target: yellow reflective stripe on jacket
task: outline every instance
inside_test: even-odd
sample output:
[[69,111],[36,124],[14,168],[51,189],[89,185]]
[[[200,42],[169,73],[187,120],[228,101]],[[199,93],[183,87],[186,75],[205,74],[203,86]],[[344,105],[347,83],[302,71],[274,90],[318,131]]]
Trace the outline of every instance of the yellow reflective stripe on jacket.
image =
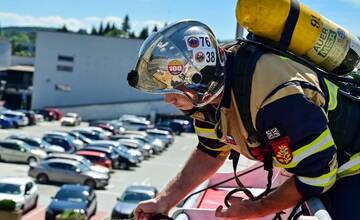
[[219,148],[213,148],[209,147],[202,143],[201,143],[203,147],[204,147],[212,151],[221,151],[227,153],[233,148],[229,147],[231,146],[225,145]]
[[360,173],[360,153],[356,153],[358,154],[353,155],[348,162],[347,162],[341,166],[339,168],[338,172],[338,176],[339,178],[347,176],[354,175]]
[[293,168],[297,166],[299,162],[300,162],[304,159],[312,155],[321,151],[325,150],[334,145],[334,141],[332,137],[329,129],[327,128],[323,133],[312,142],[309,144],[304,146],[293,152],[293,158],[290,164],[282,164],[277,161],[276,157],[274,157],[273,164],[274,166],[284,168]]
[[210,139],[218,139],[215,133],[215,129],[213,128],[202,128],[195,126],[195,129],[196,133],[198,136]]
[[308,185],[319,187],[323,187],[326,189],[330,188],[336,181],[337,175],[337,169],[334,169],[329,172],[329,173],[322,175],[318,177],[304,177],[298,176],[297,179],[304,183]]
[[325,79],[325,82],[327,86],[329,94],[329,100],[328,107],[328,111],[330,111],[334,110],[337,106],[337,99],[338,89],[339,89],[336,85],[329,81]]

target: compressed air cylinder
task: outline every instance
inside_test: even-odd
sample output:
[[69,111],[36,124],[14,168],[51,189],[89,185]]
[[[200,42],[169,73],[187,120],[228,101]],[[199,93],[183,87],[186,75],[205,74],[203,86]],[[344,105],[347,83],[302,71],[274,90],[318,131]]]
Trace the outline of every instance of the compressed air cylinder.
[[[302,4],[300,4],[300,13],[294,29],[288,50],[311,61],[320,68],[329,72],[339,75],[343,75],[349,73],[359,64],[360,58],[360,40],[347,30],[310,9]],[[291,5],[291,0],[238,0],[236,10],[236,14],[238,23],[257,36],[279,42],[283,33],[290,9]]]

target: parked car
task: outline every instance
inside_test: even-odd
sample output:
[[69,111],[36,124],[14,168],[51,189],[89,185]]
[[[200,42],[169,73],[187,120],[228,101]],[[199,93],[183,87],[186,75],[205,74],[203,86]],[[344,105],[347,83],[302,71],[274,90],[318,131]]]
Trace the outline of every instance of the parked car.
[[170,132],[164,130],[156,129],[149,129],[145,131],[147,132],[147,134],[154,138],[158,138],[163,141],[166,145],[166,147],[167,147],[174,142],[174,138],[170,133]]
[[133,149],[129,149],[119,143],[120,142],[114,141],[95,141],[90,144],[86,146],[89,147],[100,147],[107,148],[109,149],[114,148],[117,154],[120,154],[118,155],[131,166],[134,166],[139,163],[143,160],[143,157],[140,151],[138,150]]
[[169,121],[164,121],[157,123],[155,127],[160,129],[165,127],[166,128],[170,128],[176,135],[180,135],[185,131],[183,125],[180,123],[168,120]]
[[52,145],[45,141],[40,138],[32,137],[21,135],[11,135],[6,138],[6,139],[10,139],[23,141],[29,145],[34,148],[38,148],[43,150],[48,153],[55,152],[64,152],[64,149],[61,147],[54,145]]
[[27,177],[0,177],[0,200],[7,199],[13,200],[16,204],[16,209],[25,212],[37,207],[39,195],[38,189],[36,185],[33,180]]
[[51,153],[53,154],[49,154],[44,160],[58,159],[65,159],[79,162],[88,167],[92,170],[98,172],[103,173],[109,176],[110,176],[110,170],[107,168],[93,164],[91,161],[81,155],[72,154],[62,153]]
[[97,200],[96,195],[93,189],[87,186],[75,185],[71,184],[63,185],[53,198],[46,210],[45,219],[48,220],[55,220],[57,215],[62,213],[66,210],[73,210],[82,214],[88,218],[96,214],[97,208]]
[[7,118],[13,120],[14,127],[21,127],[25,126],[29,124],[29,121],[25,114],[21,112],[19,112],[8,110],[10,111],[3,111],[1,114]]
[[125,139],[118,139],[117,141],[121,144],[129,148],[136,149],[140,150],[140,151],[144,157],[144,159],[150,158],[153,153],[153,149],[152,149],[151,145],[139,140],[135,139],[127,138],[123,138]]
[[95,126],[92,127],[98,127],[104,130],[104,131],[111,132],[112,135],[115,135],[120,133],[119,131],[115,129],[115,127],[109,124],[99,124]]
[[172,122],[178,123],[182,125],[185,132],[191,132],[191,133],[195,132],[193,124],[192,119],[187,120],[183,119],[173,119]]
[[76,154],[84,157],[90,161],[91,161],[91,163],[101,166],[111,169],[112,168],[112,164],[111,160],[107,157],[105,153],[96,152],[92,151],[88,151],[84,150],[85,151],[80,151],[76,153]]
[[84,144],[88,144],[92,142],[93,141],[82,134],[76,131],[69,131],[71,132],[66,132],[75,139],[78,140],[82,141]]
[[122,125],[125,129],[126,130],[135,130],[133,131],[148,129],[153,127],[149,122],[145,121],[138,121],[128,120],[124,120],[120,122],[122,123]]
[[86,185],[92,188],[102,188],[108,185],[109,176],[103,173],[93,171],[88,167],[79,162],[66,159],[53,159],[44,161],[38,164],[31,164],[28,173],[28,175],[36,179],[39,183],[45,184],[50,181],[66,183],[76,183]]
[[73,132],[78,133],[91,140],[91,141],[98,140],[104,140],[108,138],[105,134],[97,132],[94,131],[86,128],[82,128],[80,129],[76,129],[71,132]]
[[44,116],[40,114],[36,113],[35,112],[35,117],[36,123],[39,123],[44,121]]
[[112,219],[129,219],[138,203],[142,201],[154,198],[157,195],[158,191],[155,187],[149,186],[132,185],[132,186],[127,187],[127,188],[120,197],[117,198],[117,202],[112,211],[111,218]]
[[121,122],[117,120],[112,120],[107,123],[114,127],[117,131],[118,134],[120,134],[126,130],[123,126]]
[[60,120],[61,125],[64,126],[77,126],[81,124],[81,120],[82,120],[80,115],[77,113],[66,113]]
[[107,137],[104,139],[108,139],[114,134],[112,133],[113,132],[107,131],[99,127],[94,127],[91,126],[86,128],[86,129],[90,130],[96,133],[100,134],[105,137]]
[[76,152],[78,153],[79,151],[80,153],[84,151],[90,151],[94,152],[105,153],[107,157],[111,160],[112,164],[112,167],[116,169],[128,169],[129,167],[129,162],[128,164],[126,159],[125,161],[114,149],[105,148],[101,147],[95,147],[93,146],[91,147],[88,146],[83,149]]
[[82,141],[74,139],[72,136],[64,132],[47,132],[42,138],[43,140],[53,145],[56,145],[61,147],[64,148],[65,152],[70,153],[72,153],[76,151],[77,150],[82,148],[84,144]]
[[14,120],[11,119],[4,116],[5,115],[0,115],[0,127],[4,129],[9,128],[13,128],[14,126]]
[[48,111],[53,113],[55,121],[56,120],[60,120],[63,116],[64,115],[62,111],[60,109],[54,108],[45,108],[44,110]]
[[36,125],[36,119],[35,112],[30,110],[18,110],[16,111],[21,112],[25,114],[25,115],[28,119],[28,125]]
[[156,154],[160,154],[165,148],[165,143],[158,138],[154,138],[143,132],[145,134],[136,134],[126,133],[126,132],[130,132],[126,130],[125,134],[123,135],[119,135],[111,137],[111,140],[116,140],[120,139],[129,138],[136,139],[142,141],[151,145],[153,149],[153,153]]
[[[35,113],[43,116],[43,119],[46,121],[51,121],[56,120],[56,116],[55,116],[54,112],[44,109],[38,109],[33,111],[35,112]],[[39,116],[35,116],[38,118],[39,118]]]
[[0,141],[0,159],[5,161],[20,162],[26,162],[30,164],[34,162],[38,162],[46,157],[46,152],[40,149],[34,148],[22,141],[16,140],[12,140],[8,139],[10,140],[4,140]]

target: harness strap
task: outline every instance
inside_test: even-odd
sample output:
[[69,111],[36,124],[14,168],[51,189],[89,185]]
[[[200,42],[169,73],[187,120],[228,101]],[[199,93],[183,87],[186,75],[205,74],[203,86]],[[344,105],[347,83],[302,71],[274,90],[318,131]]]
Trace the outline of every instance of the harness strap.
[[298,1],[299,0],[291,0],[291,4],[290,9],[285,25],[284,29],[281,36],[280,42],[280,48],[284,50],[287,50],[290,45],[293,33],[299,17],[300,13],[300,5]]
[[237,105],[240,115],[241,119],[248,134],[248,142],[253,143],[260,142],[259,138],[260,136],[257,132],[253,125],[252,121],[250,105],[252,80],[257,61],[265,53],[262,49],[250,44],[244,43],[246,44],[241,44],[239,49],[235,56],[234,67],[232,73],[232,88],[237,88],[233,90],[235,96],[237,100]]

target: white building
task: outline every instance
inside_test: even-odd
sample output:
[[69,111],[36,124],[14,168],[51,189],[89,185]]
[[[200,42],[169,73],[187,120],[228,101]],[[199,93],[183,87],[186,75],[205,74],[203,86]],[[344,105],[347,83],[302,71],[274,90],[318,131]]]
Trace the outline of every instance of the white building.
[[2,40],[0,38],[0,69],[3,69],[9,67],[11,63],[11,45],[8,41]]
[[164,103],[162,96],[146,94],[138,91],[128,86],[127,81],[127,73],[134,67],[142,40],[114,38],[76,34],[55,32],[38,32],[36,43],[35,70],[33,82],[32,108],[37,109],[47,107],[57,107],[62,109],[66,112],[72,111],[79,112],[85,119],[108,118],[115,118],[124,113],[140,114],[144,115],[154,111],[161,113],[179,113],[176,109]]

